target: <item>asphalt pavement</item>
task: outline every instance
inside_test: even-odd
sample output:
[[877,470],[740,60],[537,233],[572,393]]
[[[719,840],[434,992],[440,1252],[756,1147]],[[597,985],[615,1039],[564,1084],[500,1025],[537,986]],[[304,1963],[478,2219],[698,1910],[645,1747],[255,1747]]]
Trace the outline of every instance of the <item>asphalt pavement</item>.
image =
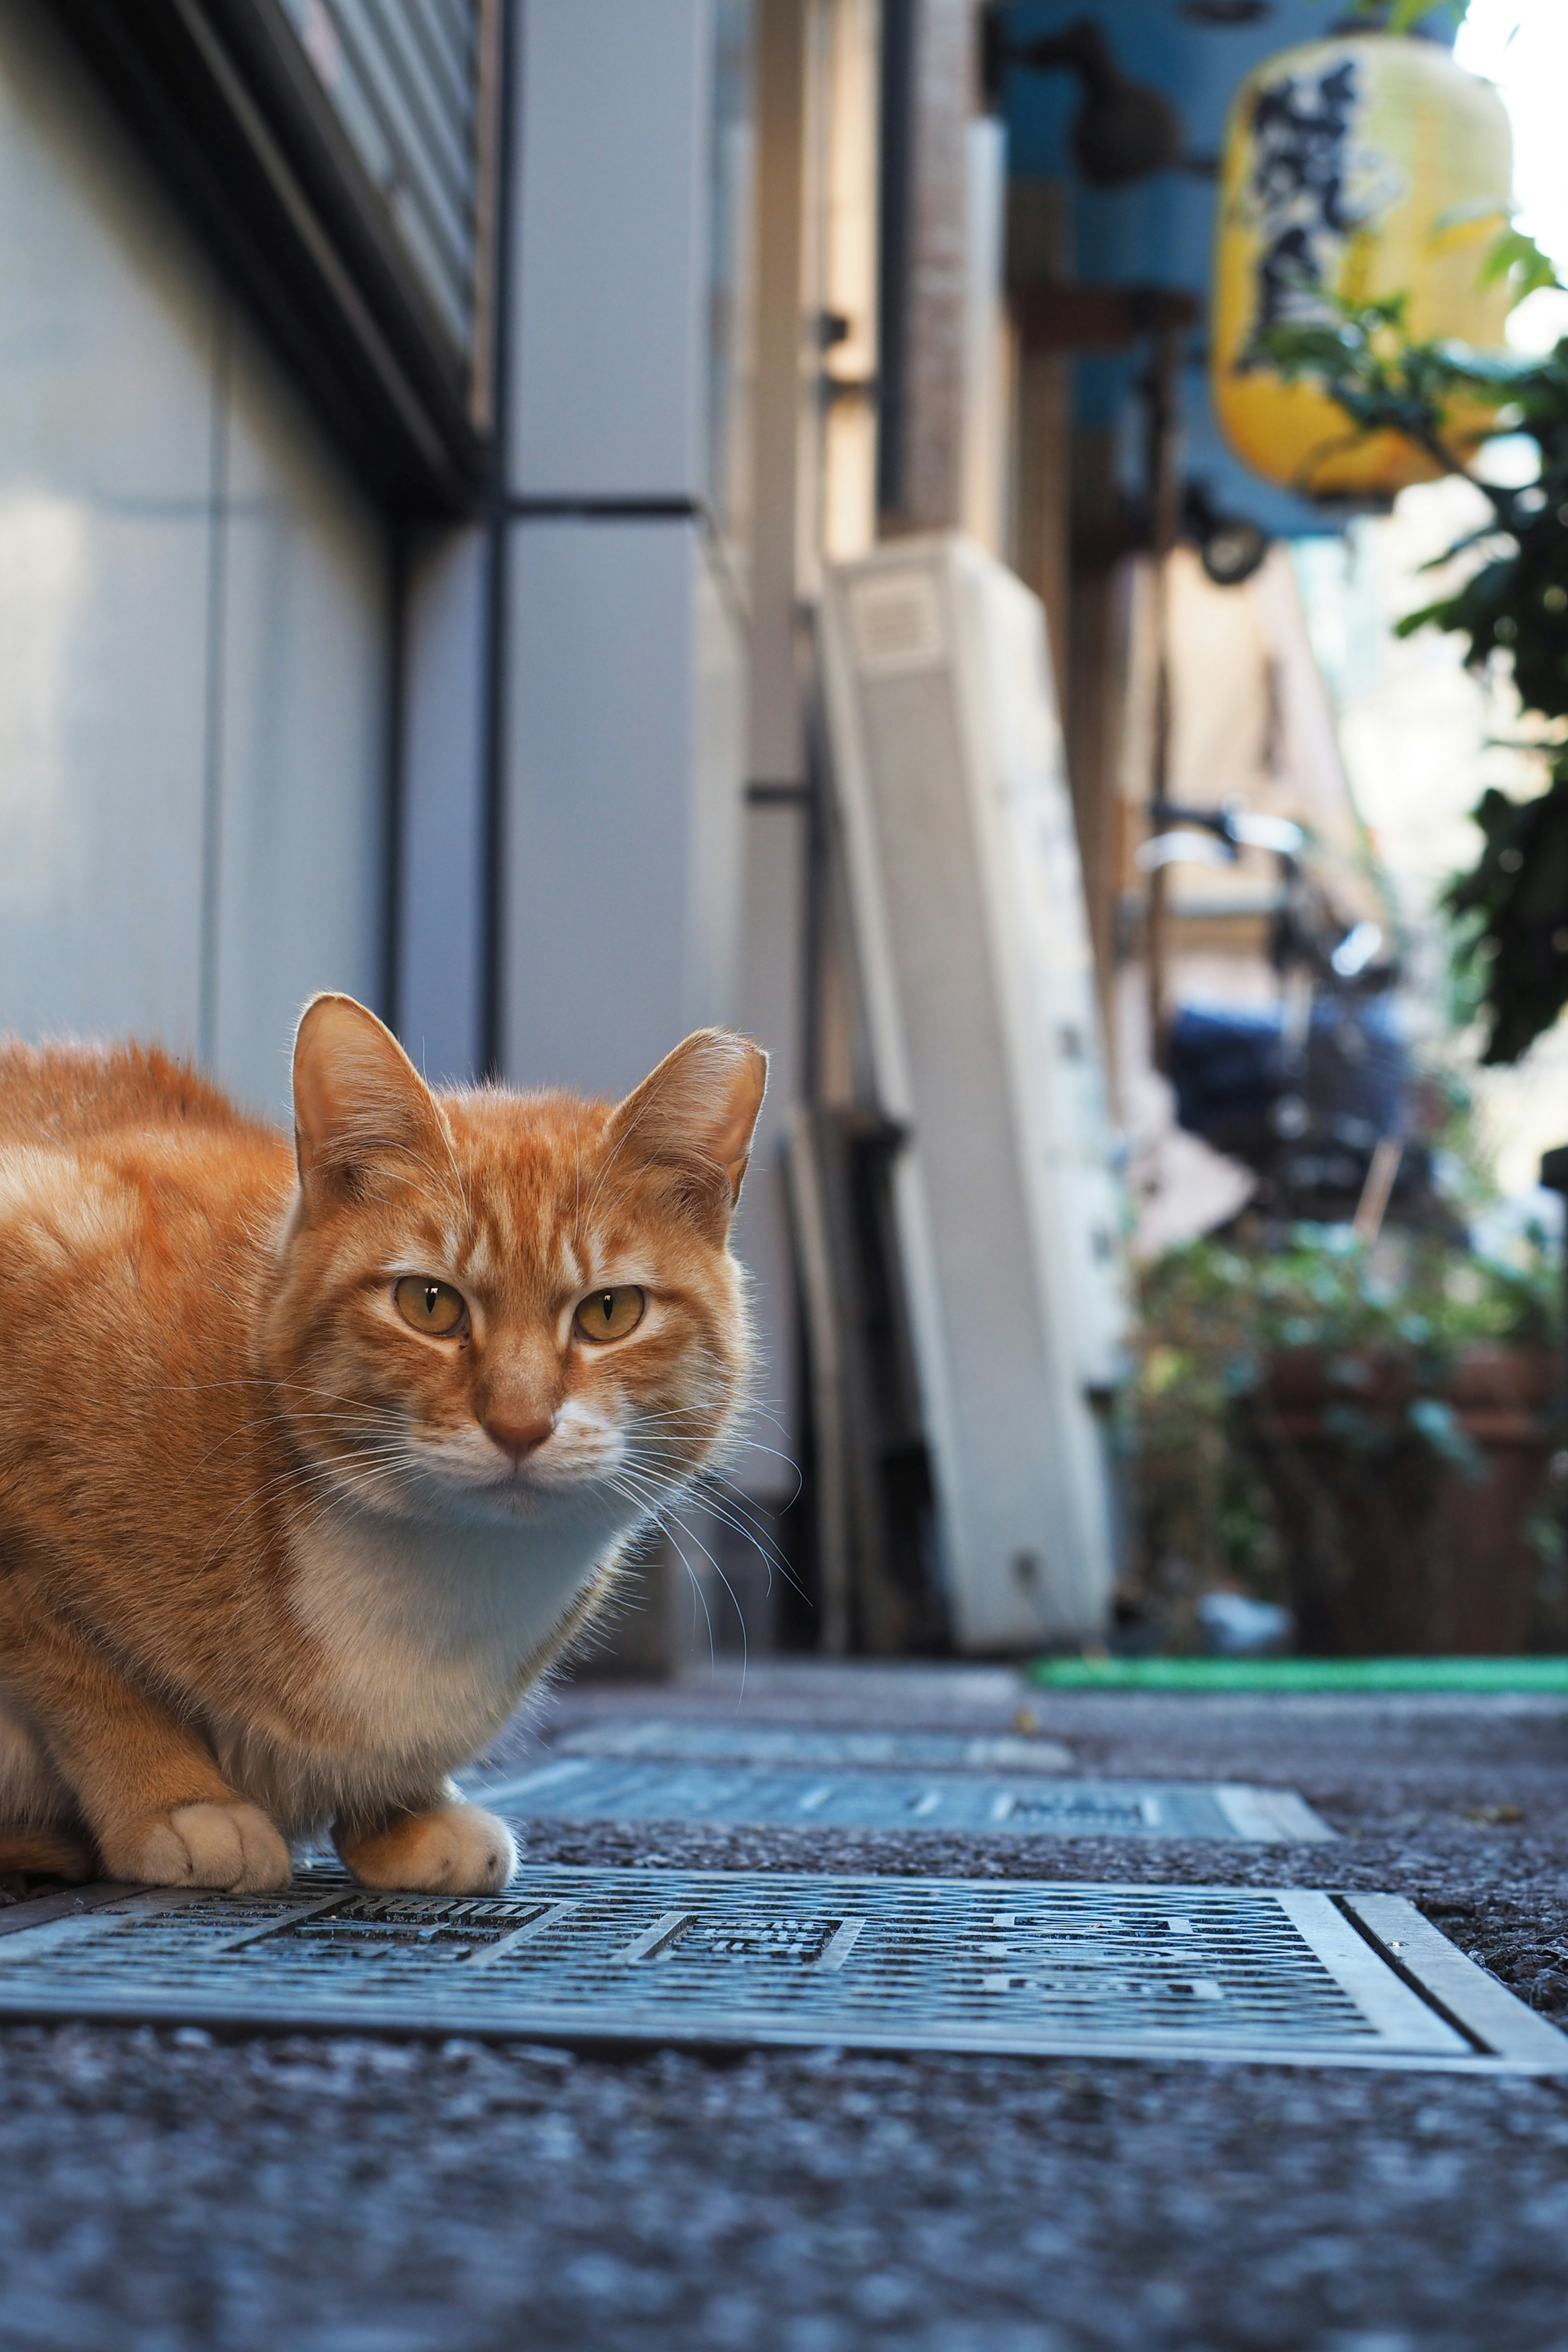
[[[545,2049],[66,2026],[0,2030],[0,2346],[94,2352],[496,2352],[560,2347],[728,2352],[1501,2352],[1568,2348],[1568,2082],[1286,2067],[757,2052],[722,2061],[668,2052],[605,2058]],[[513,1765],[574,1727],[639,1712],[731,1722],[1038,1732],[1066,1743],[1079,1770],[1295,1786],[1342,1834],[1331,1846],[560,1822],[530,1829],[531,1859],[1384,1889],[1402,1893],[1532,2005],[1568,2026],[1568,1702],[1521,1698],[1036,1695],[998,1668],[770,1668],[696,1675],[676,1688],[569,1685],[498,1759]]]

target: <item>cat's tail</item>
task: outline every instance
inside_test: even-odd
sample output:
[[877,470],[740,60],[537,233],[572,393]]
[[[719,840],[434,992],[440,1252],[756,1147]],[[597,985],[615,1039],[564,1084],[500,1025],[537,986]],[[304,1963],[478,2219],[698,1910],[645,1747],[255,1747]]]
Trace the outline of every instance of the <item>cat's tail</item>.
[[51,1876],[77,1885],[99,1874],[98,1856],[89,1843],[67,1831],[0,1827],[0,1875]]

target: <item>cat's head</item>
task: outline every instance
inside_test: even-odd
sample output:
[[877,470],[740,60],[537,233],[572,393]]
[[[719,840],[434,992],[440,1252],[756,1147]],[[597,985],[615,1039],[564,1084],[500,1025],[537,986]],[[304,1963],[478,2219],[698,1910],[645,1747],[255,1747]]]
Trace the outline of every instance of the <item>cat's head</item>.
[[743,1280],[727,1238],[765,1087],[766,1056],[740,1035],[710,1029],[689,1037],[621,1104],[489,1088],[432,1092],[385,1026],[349,997],[322,994],[308,1006],[296,1038],[293,1082],[299,1181],[261,1329],[262,1356],[298,1443],[336,1487],[395,1516],[446,1510],[525,1517],[577,1506],[628,1522],[682,1486],[721,1447],[742,1396],[751,1357]]

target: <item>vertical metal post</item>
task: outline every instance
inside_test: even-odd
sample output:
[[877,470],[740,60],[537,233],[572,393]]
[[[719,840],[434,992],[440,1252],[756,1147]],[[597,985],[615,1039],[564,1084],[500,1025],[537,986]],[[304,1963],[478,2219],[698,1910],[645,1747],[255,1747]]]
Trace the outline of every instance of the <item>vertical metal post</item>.
[[232,297],[221,290],[216,299],[212,363],[208,494],[208,554],[205,612],[207,635],[204,720],[200,931],[195,1048],[198,1062],[207,1076],[216,1076],[218,1039],[225,699],[226,653],[229,514],[229,441],[233,338]]
[[503,888],[509,574],[510,550],[510,373],[514,337],[512,270],[517,203],[517,114],[521,47],[519,0],[503,0],[493,66],[500,82],[494,134],[495,173],[491,310],[487,331],[492,368],[492,457],[487,515],[488,564],[482,687],[484,823],[480,976],[480,1074],[499,1078],[501,1055],[502,929],[505,918]]
[[[1568,1468],[1568,1229],[1564,1229],[1563,1272],[1564,1288],[1560,1350],[1562,1383],[1559,1403],[1559,1453],[1552,1465],[1565,1541],[1568,1545],[1568,1478],[1562,1474]],[[1565,1224],[1568,1228],[1568,1145],[1547,1151],[1541,1160],[1539,1180],[1542,1187],[1556,1192],[1564,1202]]]
[[915,50],[917,36],[915,0],[883,0],[879,142],[878,391],[878,508],[884,514],[901,513],[908,502],[907,448],[909,347],[909,280],[911,231]]
[[[1178,331],[1165,326],[1156,336],[1151,368],[1148,458],[1147,462],[1154,580],[1155,699],[1151,782],[1151,830],[1160,829],[1160,807],[1169,797],[1169,770],[1172,716],[1168,642],[1168,560],[1176,541],[1180,507],[1178,387],[1181,352]],[[1150,876],[1146,939],[1151,1060],[1156,1068],[1164,1067],[1166,1023],[1166,871],[1157,865]]]
[[385,927],[382,962],[380,1011],[390,1026],[401,1035],[403,974],[401,928],[404,872],[404,825],[406,799],[407,726],[412,525],[401,517],[389,522],[388,660],[386,696],[385,787],[383,894]]

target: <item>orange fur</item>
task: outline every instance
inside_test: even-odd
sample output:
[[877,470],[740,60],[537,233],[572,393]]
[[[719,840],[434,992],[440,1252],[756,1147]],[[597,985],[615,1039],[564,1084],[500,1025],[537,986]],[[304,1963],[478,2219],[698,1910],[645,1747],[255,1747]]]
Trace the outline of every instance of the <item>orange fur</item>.
[[[428,1090],[387,1031],[352,999],[324,996],[307,1008],[295,1047],[296,1147],[156,1050],[0,1045],[0,1236],[5,1276],[5,1366],[0,1381],[0,1869],[37,1869],[89,1842],[100,1867],[121,1879],[258,1888],[289,1876],[288,1842],[332,1823],[340,1853],[367,1885],[483,1892],[505,1881],[516,1856],[503,1826],[456,1801],[447,1775],[479,1750],[555,1652],[602,1604],[624,1547],[717,1455],[733,1422],[750,1361],[742,1278],[726,1240],[766,1075],[763,1055],[728,1032],[690,1037],[620,1107],[555,1094]],[[407,1275],[450,1285],[466,1303],[461,1328],[441,1337],[408,1326],[393,1294]],[[626,1337],[595,1345],[573,1321],[586,1295],[626,1285],[645,1294],[643,1318]]]

